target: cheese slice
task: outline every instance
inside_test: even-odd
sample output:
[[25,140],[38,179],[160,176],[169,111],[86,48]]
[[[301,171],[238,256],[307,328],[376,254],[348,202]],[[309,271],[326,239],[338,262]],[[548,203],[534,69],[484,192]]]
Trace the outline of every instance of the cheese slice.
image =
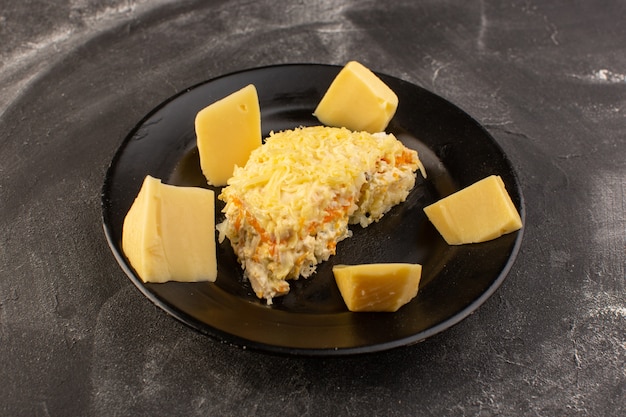
[[340,265],[333,266],[333,273],[338,287],[346,305],[351,312],[394,312],[414,298],[417,294],[421,277],[422,268],[421,264],[393,263],[382,263],[380,264]]
[[147,175],[138,194],[124,220],[122,238],[122,248],[131,265],[143,281],[160,283],[173,280],[186,282],[205,281],[215,281],[217,276],[214,215],[214,191],[193,187],[180,187],[164,184],[158,179]]
[[195,128],[200,159],[201,169],[209,184],[216,186],[224,186],[232,175],[235,166],[244,166],[251,152],[262,144],[260,107],[256,89],[253,85],[249,85],[214,103],[199,111],[195,119]]
[[350,61],[337,75],[314,111],[314,115],[325,125],[339,127],[345,127],[354,131],[366,131],[372,133],[383,132],[394,115],[398,105],[398,97],[385,83],[366,67],[355,61]]
[[424,208],[424,212],[449,245],[454,245],[483,242],[494,239],[508,233],[518,230],[522,227],[521,217],[511,199],[500,176],[493,175],[479,181]]

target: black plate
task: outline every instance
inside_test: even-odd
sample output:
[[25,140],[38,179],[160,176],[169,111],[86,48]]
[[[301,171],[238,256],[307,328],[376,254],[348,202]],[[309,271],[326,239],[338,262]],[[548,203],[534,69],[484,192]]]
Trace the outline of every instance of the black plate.
[[[521,230],[486,243],[448,247],[424,215],[422,207],[493,173],[501,176],[524,220],[522,195],[510,162],[488,132],[469,116],[451,103],[415,85],[383,74],[378,74],[399,96],[399,107],[388,129],[409,147],[418,150],[428,174],[427,180],[420,178],[406,201],[386,214],[381,221],[366,228],[352,227],[354,236],[338,244],[338,254],[319,266],[315,276],[293,282],[291,292],[268,306],[253,295],[227,240],[217,247],[218,277],[216,283],[186,283],[144,284],[130,267],[121,250],[121,237],[123,220],[147,173],[171,184],[207,187],[200,170],[194,130],[194,119],[197,112],[209,104],[251,83],[257,87],[261,108],[263,133],[319,123],[311,114],[340,68],[335,66],[302,64],[273,66],[248,70],[220,77],[186,90],[160,105],[135,127],[118,150],[107,173],[102,196],[104,230],[114,255],[124,271],[145,296],[171,315],[201,332],[238,345],[280,353],[307,355],[337,355],[379,351],[421,341],[457,323],[477,309],[500,285],[512,265],[521,241]],[[347,310],[333,279],[331,268],[336,263],[353,264],[375,262],[410,262],[424,265],[419,295],[396,313],[352,313]],[[219,201],[217,223],[223,219]]]

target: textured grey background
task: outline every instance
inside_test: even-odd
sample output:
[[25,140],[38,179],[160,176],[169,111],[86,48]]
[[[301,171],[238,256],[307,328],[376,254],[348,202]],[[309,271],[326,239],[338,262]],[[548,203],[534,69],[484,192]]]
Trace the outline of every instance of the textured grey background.
[[[208,415],[389,416],[626,416],[626,206],[626,2],[618,0],[575,2],[561,0],[457,1],[191,1],[0,0],[0,414],[34,416]],[[164,314],[141,295],[118,267],[106,244],[100,220],[100,193],[105,171],[117,147],[134,124],[161,101],[191,85],[228,72],[264,65],[295,62],[342,64],[355,58],[373,69],[416,83],[454,102],[486,126],[513,161],[526,199],[527,221],[522,248],[506,282],[479,311],[455,327],[420,344],[374,355],[335,359],[279,357],[227,346],[198,334]]]

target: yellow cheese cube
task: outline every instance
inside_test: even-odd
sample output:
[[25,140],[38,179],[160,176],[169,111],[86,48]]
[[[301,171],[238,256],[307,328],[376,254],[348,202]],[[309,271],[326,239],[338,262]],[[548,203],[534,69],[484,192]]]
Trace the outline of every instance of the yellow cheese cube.
[[371,133],[383,132],[396,112],[398,104],[398,97],[387,85],[370,70],[355,60],[345,65],[333,81],[315,110],[314,114],[324,125],[339,127],[345,127],[354,131],[367,131]]
[[180,187],[164,184],[158,179],[147,175],[138,194],[124,220],[122,236],[122,248],[131,265],[144,282],[165,282],[170,280],[187,282],[202,281],[215,281],[217,276],[214,213],[214,191],[193,187]]
[[355,312],[394,312],[407,303],[417,295],[419,284],[421,277],[422,266],[418,264],[392,263],[386,264],[337,265],[333,267],[333,273],[338,287],[349,310]]
[[488,241],[521,228],[522,224],[521,218],[508,193],[502,180],[499,176],[492,175],[446,197],[431,205],[424,208],[424,212],[449,245],[455,245]]
[[195,117],[195,128],[200,159],[201,169],[209,184],[216,186],[224,186],[232,175],[235,165],[244,166],[249,158],[250,152],[262,144],[260,107],[256,89],[253,85],[249,85],[202,109]]

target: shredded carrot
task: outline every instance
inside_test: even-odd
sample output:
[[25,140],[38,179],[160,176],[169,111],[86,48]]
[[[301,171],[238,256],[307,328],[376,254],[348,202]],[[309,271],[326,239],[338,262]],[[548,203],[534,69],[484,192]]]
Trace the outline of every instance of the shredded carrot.
[[[354,198],[350,197],[347,203],[335,208],[329,208],[325,209],[326,215],[323,219],[323,223],[327,223],[342,217],[347,213],[352,204],[353,199]],[[333,201],[337,202],[337,197],[335,197]]]
[[276,250],[276,242],[274,236],[269,235],[265,230],[260,224],[258,220],[251,214],[246,210],[242,201],[234,197],[233,202],[239,209],[246,221],[258,234],[260,236],[261,242],[268,244],[271,257],[275,256]]
[[413,163],[414,162],[414,158],[412,153],[405,150],[404,150],[400,156],[396,156],[395,160],[395,164],[396,166]]

